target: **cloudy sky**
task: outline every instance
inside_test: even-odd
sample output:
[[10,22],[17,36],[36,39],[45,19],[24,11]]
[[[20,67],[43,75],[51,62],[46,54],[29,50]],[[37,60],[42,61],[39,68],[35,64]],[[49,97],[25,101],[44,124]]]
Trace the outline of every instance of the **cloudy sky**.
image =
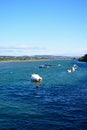
[[87,51],[87,0],[0,0],[0,55],[14,55],[18,56],[27,55],[43,55],[47,54],[60,55],[75,56],[79,56],[84,55]]

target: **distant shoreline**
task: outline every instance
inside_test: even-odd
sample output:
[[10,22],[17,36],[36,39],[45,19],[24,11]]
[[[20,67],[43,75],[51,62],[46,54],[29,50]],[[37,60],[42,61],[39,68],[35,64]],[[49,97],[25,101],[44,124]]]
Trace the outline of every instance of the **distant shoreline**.
[[49,61],[54,59],[37,59],[39,60],[35,59],[37,60],[1,60],[0,62],[28,62],[41,61]]
[[1,62],[33,62],[46,61],[59,60],[74,60],[72,59],[37,59],[39,60],[35,59],[37,60],[4,60],[0,61]]
[[62,56],[32,56],[34,57],[28,56],[0,56],[0,62],[27,62],[40,61],[44,61],[57,60],[75,60],[77,59],[72,57],[68,57],[64,56],[66,57]]

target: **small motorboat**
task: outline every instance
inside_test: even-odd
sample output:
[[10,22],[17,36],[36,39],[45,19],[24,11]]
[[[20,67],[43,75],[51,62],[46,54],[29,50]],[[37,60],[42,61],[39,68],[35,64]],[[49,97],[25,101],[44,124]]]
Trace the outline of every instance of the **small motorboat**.
[[53,66],[50,64],[45,64],[45,66],[50,67],[48,66]]
[[72,68],[67,70],[68,73],[74,72],[75,70],[75,68],[73,66]]
[[62,64],[58,64],[59,68],[61,65]]
[[73,71],[70,69],[68,69],[67,72],[70,73]]
[[43,64],[45,65],[40,65],[39,68],[47,68],[53,65],[49,64]]
[[46,68],[48,67],[44,65],[40,65],[39,68]]
[[72,69],[69,69],[66,71],[70,73],[76,71],[78,67],[78,66],[74,64],[71,68]]
[[75,69],[75,70],[79,68],[78,67],[75,63],[73,66]]
[[37,74],[32,74],[31,77],[31,81],[36,82],[41,82],[42,81],[42,77],[41,77]]

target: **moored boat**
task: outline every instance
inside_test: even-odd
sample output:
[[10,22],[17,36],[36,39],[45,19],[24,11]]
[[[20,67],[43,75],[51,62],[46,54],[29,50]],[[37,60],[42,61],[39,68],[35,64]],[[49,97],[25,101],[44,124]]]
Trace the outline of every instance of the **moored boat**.
[[75,63],[71,68],[66,71],[70,73],[76,71],[78,67]]

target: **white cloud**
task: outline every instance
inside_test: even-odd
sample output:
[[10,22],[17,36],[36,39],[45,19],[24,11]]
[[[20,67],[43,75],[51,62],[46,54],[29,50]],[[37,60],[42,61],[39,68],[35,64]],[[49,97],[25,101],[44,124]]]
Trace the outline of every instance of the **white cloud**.
[[23,45],[17,45],[15,46],[0,46],[0,50],[3,49],[44,49],[44,47],[40,46],[35,46]]
[[22,45],[18,45],[16,46],[0,46],[0,55],[19,55],[17,56],[22,55],[35,55],[40,54],[46,50],[46,48],[41,46],[36,46]]
[[82,56],[87,53],[87,49],[80,48],[76,48],[74,49],[70,49],[66,54],[70,55],[71,56]]
[[41,46],[36,46],[22,45],[17,45],[13,46],[0,46],[0,55],[11,55],[18,56],[29,55],[27,56],[34,55],[58,55],[65,56],[63,55],[68,56],[81,56],[87,53],[87,49],[78,48],[72,49],[63,49],[65,48],[61,49],[60,48],[52,49],[54,48],[50,49],[49,50],[50,46],[49,48],[44,47],[40,45]]

